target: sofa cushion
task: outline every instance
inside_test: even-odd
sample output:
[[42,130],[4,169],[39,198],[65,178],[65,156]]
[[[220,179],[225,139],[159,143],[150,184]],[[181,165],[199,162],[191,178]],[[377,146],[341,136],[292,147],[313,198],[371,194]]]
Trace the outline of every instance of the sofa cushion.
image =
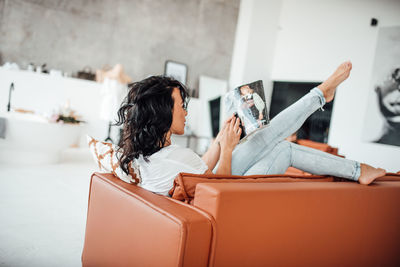
[[288,175],[284,174],[280,175],[251,175],[247,176],[225,175],[196,174],[185,173],[181,173],[175,178],[173,188],[169,192],[172,198],[179,200],[184,201],[191,204],[193,200],[197,184],[202,183],[266,183],[299,182],[307,182],[311,181],[316,182],[332,182],[336,180],[336,178],[329,176],[305,175]]
[[124,181],[128,183],[140,184],[140,179],[139,168],[136,166],[129,165],[129,175],[124,172],[120,166],[117,155],[116,147],[112,143],[102,142],[97,140],[90,136],[87,136],[87,140],[89,148],[96,163],[98,164],[100,171],[103,171],[107,173],[111,173],[115,176]]

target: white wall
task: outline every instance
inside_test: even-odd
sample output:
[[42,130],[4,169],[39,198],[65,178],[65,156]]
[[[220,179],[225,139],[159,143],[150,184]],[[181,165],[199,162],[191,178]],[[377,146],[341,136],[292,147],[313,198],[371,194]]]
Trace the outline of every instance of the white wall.
[[[386,168],[391,171],[400,171],[400,147],[363,142],[361,138],[368,98],[371,88],[371,75],[379,27],[394,26],[400,25],[400,1],[391,1],[329,0],[322,1],[314,0],[303,1],[289,0],[283,0],[280,21],[280,29],[277,40],[272,75],[273,80],[301,81],[305,80],[312,81],[324,80],[342,61],[350,59],[353,63],[353,68],[350,78],[338,88],[334,106],[330,133],[328,143],[339,148],[339,152],[349,158]],[[370,21],[372,17],[378,18],[379,22],[378,27],[370,27]]]
[[236,30],[235,42],[232,61],[229,85],[231,89],[243,84],[257,80],[263,80],[266,99],[269,100],[272,92],[272,84],[271,77],[272,67],[278,29],[278,24],[282,0],[242,0],[239,11],[238,24]]
[[232,61],[230,73],[229,87],[232,89],[241,84],[242,84],[243,80],[245,63],[246,62],[248,46],[248,42],[250,31],[252,25],[251,20],[253,8],[253,0],[241,0],[236,31],[232,57]]

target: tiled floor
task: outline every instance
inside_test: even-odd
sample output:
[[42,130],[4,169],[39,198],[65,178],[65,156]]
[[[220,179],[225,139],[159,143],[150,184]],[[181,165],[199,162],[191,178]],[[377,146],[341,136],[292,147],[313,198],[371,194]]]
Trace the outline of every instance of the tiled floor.
[[70,161],[52,165],[32,166],[22,164],[13,166],[0,164],[0,266],[81,266],[81,254],[83,246],[90,175],[97,170],[95,164],[89,159],[85,161],[75,162]]

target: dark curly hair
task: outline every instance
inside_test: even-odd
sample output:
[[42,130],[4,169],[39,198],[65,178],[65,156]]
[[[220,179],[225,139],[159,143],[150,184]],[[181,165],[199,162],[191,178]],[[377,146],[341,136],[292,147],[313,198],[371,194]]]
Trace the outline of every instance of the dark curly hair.
[[141,81],[132,83],[128,85],[129,92],[118,111],[118,120],[116,125],[123,125],[123,130],[118,149],[119,155],[118,160],[123,171],[128,174],[131,161],[138,158],[141,154],[147,162],[149,156],[158,151],[166,144],[166,135],[170,128],[172,123],[174,102],[172,94],[174,88],[178,88],[184,104],[185,110],[188,102],[188,95],[186,87],[178,81],[172,78],[163,76],[151,76]]

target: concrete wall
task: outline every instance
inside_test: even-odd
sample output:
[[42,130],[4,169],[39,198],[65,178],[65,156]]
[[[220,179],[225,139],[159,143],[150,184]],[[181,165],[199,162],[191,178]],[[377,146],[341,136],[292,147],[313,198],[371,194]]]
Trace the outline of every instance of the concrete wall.
[[189,66],[188,82],[191,87],[197,87],[199,75],[203,74],[222,79],[228,80],[239,5],[239,0],[150,0],[100,0],[94,1],[76,0],[72,1],[54,0],[0,0],[0,51],[3,61],[13,61],[25,67],[30,61],[38,64],[47,63],[48,67],[74,73],[87,65],[95,69],[108,65],[112,66],[117,63],[122,63],[130,76],[135,80],[154,74],[162,74],[164,70],[164,62],[169,59],[185,63]]

